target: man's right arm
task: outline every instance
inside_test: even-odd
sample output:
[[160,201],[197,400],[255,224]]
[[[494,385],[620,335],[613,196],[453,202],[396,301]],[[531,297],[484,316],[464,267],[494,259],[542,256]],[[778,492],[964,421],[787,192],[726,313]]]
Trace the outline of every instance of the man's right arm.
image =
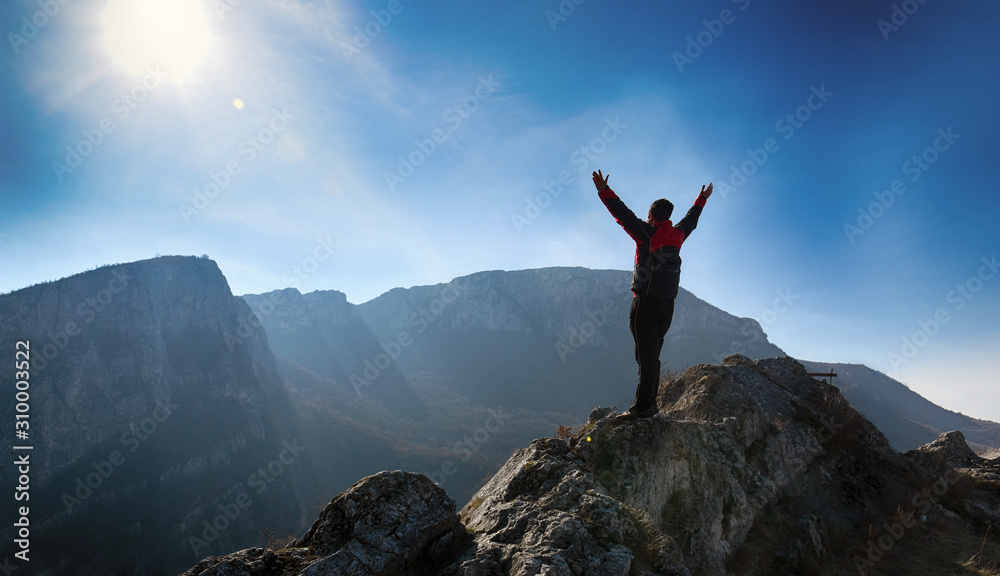
[[617,222],[635,241],[640,242],[648,240],[648,234],[645,229],[645,223],[632,212],[607,184],[608,177],[603,176],[600,171],[593,172],[593,178],[598,191],[599,197]]

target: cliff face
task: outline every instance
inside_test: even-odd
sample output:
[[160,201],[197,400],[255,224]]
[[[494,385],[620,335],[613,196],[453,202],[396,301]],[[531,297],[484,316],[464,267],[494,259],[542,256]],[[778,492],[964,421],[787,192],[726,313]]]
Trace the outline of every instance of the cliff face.
[[[334,381],[339,385],[337,402],[356,400],[362,396],[374,399],[393,412],[396,417],[424,418],[424,408],[409,381],[393,362],[381,363],[380,355],[388,357],[381,341],[359,313],[357,307],[347,302],[345,294],[333,290],[319,291],[304,295],[292,288],[259,295],[247,295],[243,297],[255,313],[260,325],[267,329],[271,348],[283,357],[316,374]],[[312,394],[317,390],[304,390],[300,391]],[[396,348],[402,348],[395,341],[391,341]]]
[[[445,285],[395,289],[359,306],[359,314],[372,325],[398,330],[407,326],[410,315],[415,311],[427,311],[420,316],[434,320],[441,318],[451,328],[511,332],[542,337],[547,340],[562,341],[570,348],[608,347],[622,333],[600,330],[608,323],[626,327],[632,294],[629,288],[632,277],[630,272],[579,268],[552,267],[530,270],[481,272],[458,278]],[[720,361],[734,343],[753,357],[780,353],[780,349],[769,343],[757,320],[735,317],[698,299],[681,288],[671,330],[672,339],[698,351],[697,344],[708,343]]]
[[[194,258],[170,258],[147,262],[107,267],[69,278],[21,290],[0,298],[0,337],[5,348],[15,340],[31,340],[35,427],[46,430],[46,438],[36,446],[34,476],[41,485],[49,484],[54,475],[73,467],[94,446],[127,433],[130,446],[133,431],[146,417],[164,421],[186,410],[199,410],[184,399],[197,389],[198,403],[215,402],[231,405],[246,415],[245,433],[262,435],[261,401],[277,391],[274,365],[263,331],[240,328],[251,313],[243,301],[232,296],[224,277],[213,261]],[[228,334],[232,348],[226,346]]]
[[[276,458],[296,441],[293,412],[262,328],[254,328],[251,311],[242,299],[234,297],[216,263],[200,258],[168,257],[107,267],[0,296],[0,348],[13,351],[15,341],[31,341],[31,430],[32,523],[44,527],[32,541],[39,551],[32,568],[145,573],[146,558],[155,558],[153,573],[216,547],[256,541],[255,514],[291,526],[304,515],[294,468],[276,478],[268,493],[258,496],[247,475]],[[224,531],[205,531],[202,521],[211,521],[242,493],[255,495]],[[8,489],[16,475],[10,460],[0,464]],[[3,403],[3,420],[14,422],[13,403]],[[0,373],[0,388],[12,389],[11,372]],[[13,445],[13,425],[1,433],[6,444]]]
[[[1000,554],[1000,539],[988,533],[990,524],[1000,521],[1000,463],[972,455],[959,433],[944,435],[937,442],[905,455],[894,452],[882,434],[851,407],[836,388],[808,377],[803,367],[791,359],[752,360],[734,355],[720,365],[697,365],[661,389],[659,415],[615,426],[609,409],[596,409],[584,428],[571,438],[543,438],[516,452],[457,516],[438,488],[415,475],[397,472],[368,477],[331,502],[306,536],[278,550],[253,549],[202,561],[185,576],[311,574],[483,576],[490,575],[660,575],[914,573],[915,566],[934,574],[960,574],[973,554],[985,565]],[[455,530],[459,517],[468,536]],[[329,568],[344,566],[353,561],[347,573]]]

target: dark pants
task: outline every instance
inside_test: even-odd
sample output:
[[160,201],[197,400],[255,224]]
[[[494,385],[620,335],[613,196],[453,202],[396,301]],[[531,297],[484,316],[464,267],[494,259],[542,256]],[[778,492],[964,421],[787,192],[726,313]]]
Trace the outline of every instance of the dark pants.
[[629,315],[631,332],[635,343],[635,356],[638,366],[638,384],[633,409],[642,410],[655,406],[660,374],[660,362],[659,358],[665,336],[671,324],[674,308],[674,299],[657,299],[635,295],[632,302]]

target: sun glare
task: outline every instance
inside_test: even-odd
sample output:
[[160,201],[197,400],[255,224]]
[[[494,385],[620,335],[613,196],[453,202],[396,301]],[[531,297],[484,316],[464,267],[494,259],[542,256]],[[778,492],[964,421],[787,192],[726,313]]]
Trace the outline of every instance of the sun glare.
[[109,0],[108,7],[103,15],[105,27],[105,43],[112,56],[129,73],[140,76],[146,74],[147,68],[162,70],[175,82],[183,82],[207,52],[211,41],[207,18],[202,0]]

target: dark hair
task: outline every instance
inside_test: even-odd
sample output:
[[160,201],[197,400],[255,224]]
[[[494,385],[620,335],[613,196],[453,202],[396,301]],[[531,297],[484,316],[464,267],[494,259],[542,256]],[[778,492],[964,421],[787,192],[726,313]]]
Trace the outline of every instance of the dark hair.
[[654,218],[658,222],[663,222],[670,219],[674,207],[672,203],[666,199],[661,198],[653,202],[650,207],[648,215]]

